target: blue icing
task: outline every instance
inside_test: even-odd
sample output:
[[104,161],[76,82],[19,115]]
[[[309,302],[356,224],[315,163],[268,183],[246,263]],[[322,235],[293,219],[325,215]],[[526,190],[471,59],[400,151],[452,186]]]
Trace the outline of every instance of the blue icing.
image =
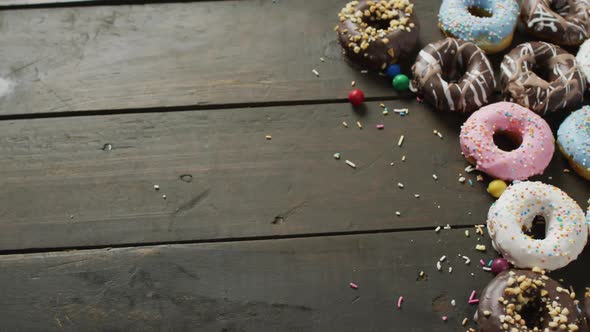
[[560,126],[557,133],[557,141],[567,155],[577,164],[587,169],[590,168],[590,106],[585,106],[582,108],[574,112],[568,116]]
[[[519,12],[519,6],[515,0],[443,0],[439,13],[439,21],[443,30],[460,39],[478,44],[479,47],[483,44],[497,44],[512,34],[517,23]],[[469,7],[478,7],[492,14],[492,17],[477,17],[471,14],[468,10]]]

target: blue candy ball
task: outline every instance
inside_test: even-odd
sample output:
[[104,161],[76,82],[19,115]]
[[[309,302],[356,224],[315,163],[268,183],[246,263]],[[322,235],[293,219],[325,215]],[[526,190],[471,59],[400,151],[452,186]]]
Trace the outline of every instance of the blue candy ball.
[[396,76],[400,74],[401,74],[401,68],[399,64],[393,64],[389,66],[386,71],[386,74],[388,78],[392,79]]

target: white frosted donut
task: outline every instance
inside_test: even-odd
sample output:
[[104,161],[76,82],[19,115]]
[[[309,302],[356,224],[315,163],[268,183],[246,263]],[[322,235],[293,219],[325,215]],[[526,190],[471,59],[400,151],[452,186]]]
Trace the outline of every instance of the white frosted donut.
[[587,81],[590,81],[590,39],[588,39],[581,45],[576,56],[576,61],[578,64],[579,69],[581,70],[585,77]]
[[[547,270],[553,270],[563,267],[575,259],[582,251],[587,241],[588,229],[583,211],[575,201],[557,187],[539,182],[526,182],[516,183],[508,187],[500,197],[491,207],[488,213],[487,226],[494,248],[516,267],[523,268],[530,268],[537,267]],[[535,216],[543,216],[546,222],[545,239],[535,239],[525,234],[523,230],[530,230]]]

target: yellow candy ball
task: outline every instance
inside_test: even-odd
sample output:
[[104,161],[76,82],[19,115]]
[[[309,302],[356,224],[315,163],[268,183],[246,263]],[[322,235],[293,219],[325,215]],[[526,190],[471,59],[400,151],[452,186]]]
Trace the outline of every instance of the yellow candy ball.
[[496,198],[499,198],[504,191],[506,190],[507,186],[506,182],[502,180],[497,179],[492,181],[491,181],[488,186],[487,191],[490,195]]

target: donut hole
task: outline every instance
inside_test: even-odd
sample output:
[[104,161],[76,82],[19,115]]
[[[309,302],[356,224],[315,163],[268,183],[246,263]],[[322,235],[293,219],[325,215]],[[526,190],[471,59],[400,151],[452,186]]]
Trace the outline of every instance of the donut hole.
[[472,16],[482,18],[488,18],[493,16],[493,14],[489,11],[485,9],[478,6],[470,6],[466,9],[468,9],[468,11]]
[[549,5],[550,9],[561,16],[565,17],[568,14],[569,10],[568,1],[566,0],[549,0]]
[[389,29],[390,25],[390,21],[389,19],[385,20],[371,16],[369,17],[364,16],[363,18],[363,22],[367,24],[369,26],[378,30],[385,30]]
[[494,144],[500,149],[504,151],[509,152],[518,149],[522,143],[522,136],[520,133],[509,131],[504,130],[495,132],[493,136]]
[[544,66],[536,64],[533,64],[531,68],[531,69],[538,77],[547,82],[553,81],[550,75],[550,70],[548,66]]
[[531,224],[530,228],[527,228],[524,224],[522,230],[524,234],[536,240],[540,240],[545,239],[546,235],[546,222],[544,217],[540,215],[536,215]]
[[528,331],[532,331],[535,327],[539,328],[543,331],[541,322],[547,310],[540,297],[539,291],[534,291],[533,294],[525,294],[525,298],[530,299],[527,303],[523,305],[519,313],[524,321]]
[[458,83],[465,74],[466,73],[466,69],[459,63],[455,63],[455,64],[447,66],[442,68],[442,72],[441,75],[443,79],[444,80],[449,83]]

